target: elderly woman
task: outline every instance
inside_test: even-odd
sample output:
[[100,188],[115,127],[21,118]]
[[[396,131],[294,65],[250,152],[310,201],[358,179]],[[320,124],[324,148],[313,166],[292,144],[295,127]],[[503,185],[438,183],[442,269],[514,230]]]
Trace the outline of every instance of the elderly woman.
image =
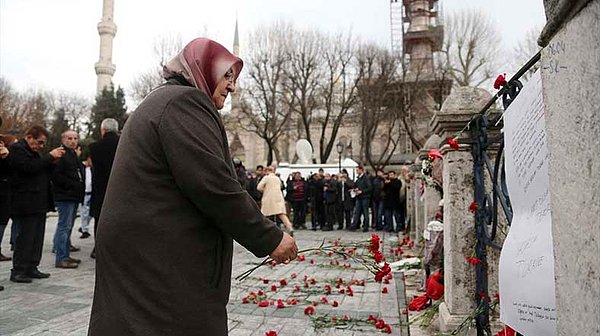
[[120,139],[99,221],[96,246],[96,283],[88,335],[141,335],[145,336],[228,335],[226,305],[229,296],[234,239],[258,257],[269,255],[277,261],[285,262],[296,257],[297,248],[293,239],[265,217],[238,181],[229,151],[227,138],[218,110],[222,108],[229,93],[235,90],[234,84],[242,68],[242,61],[216,42],[203,38],[192,40],[167,66],[164,72],[167,83],[151,92],[128,119]]
[[286,214],[285,201],[282,194],[281,184],[281,180],[275,173],[275,169],[273,166],[269,166],[265,169],[267,175],[263,177],[257,187],[257,190],[262,192],[261,207],[262,213],[266,216],[276,216],[284,223],[285,229],[289,234],[293,236],[293,226]]

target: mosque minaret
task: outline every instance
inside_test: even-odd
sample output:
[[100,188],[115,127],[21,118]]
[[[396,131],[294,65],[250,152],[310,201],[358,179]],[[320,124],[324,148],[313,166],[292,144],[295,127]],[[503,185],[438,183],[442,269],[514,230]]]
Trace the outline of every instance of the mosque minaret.
[[114,0],[103,0],[103,8],[101,21],[97,26],[100,37],[100,45],[99,60],[95,65],[95,69],[97,76],[97,94],[101,93],[104,88],[112,85],[112,77],[117,67],[112,62],[112,52],[113,40],[117,31],[117,25],[113,22],[114,4]]

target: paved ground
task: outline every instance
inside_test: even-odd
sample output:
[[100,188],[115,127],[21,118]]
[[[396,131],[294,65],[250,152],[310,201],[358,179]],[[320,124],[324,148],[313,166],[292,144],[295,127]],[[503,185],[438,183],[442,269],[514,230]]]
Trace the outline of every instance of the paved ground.
[[[331,265],[336,259],[323,254],[319,255],[307,253],[305,261],[294,261],[288,265],[260,268],[243,282],[232,280],[232,290],[228,307],[230,335],[265,335],[266,331],[274,330],[280,335],[380,335],[381,331],[371,325],[353,326],[349,329],[326,328],[316,329],[312,319],[303,313],[311,302],[321,302],[314,309],[316,316],[328,315],[325,319],[330,320],[334,316],[341,320],[345,314],[352,319],[365,319],[372,314],[384,319],[391,326],[393,335],[407,335],[406,328],[400,323],[401,319],[406,320],[408,316],[402,313],[406,303],[403,276],[399,273],[387,284],[374,283],[372,276],[357,264],[352,264],[338,257],[339,265]],[[54,255],[50,251],[52,238],[56,224],[56,217],[48,218],[43,257],[40,271],[52,273],[50,279],[36,280],[31,284],[18,284],[8,281],[11,266],[10,262],[0,262],[0,284],[6,287],[0,294],[0,335],[86,335],[94,284],[94,262],[89,257],[93,244],[92,238],[79,239],[79,233],[75,232],[72,237],[73,244],[80,247],[82,251],[73,253],[74,257],[83,259],[81,266],[74,271],[53,268]],[[296,236],[300,249],[318,246],[323,239],[332,240],[339,238],[344,242],[367,240],[371,233],[337,231],[329,232],[297,231]],[[234,259],[234,276],[250,268],[252,264],[260,261],[236,244]],[[287,307],[279,309],[274,305],[263,308],[253,303],[242,304],[243,297],[260,290],[267,294],[267,300],[275,302],[280,298]],[[344,282],[365,280],[365,286],[351,285],[354,296],[338,292],[347,285],[336,288],[335,283],[340,277]],[[397,247],[397,237],[382,235],[384,242],[383,252],[389,255],[389,249]],[[2,246],[7,255],[9,230],[7,230]],[[407,283],[412,284],[409,293],[415,293],[415,280],[407,278]],[[325,286],[328,282],[332,288],[332,293],[325,296]],[[285,304],[291,298],[298,301],[297,305]],[[309,284],[308,288],[303,287],[305,275]],[[287,285],[282,287],[279,282],[286,279]],[[324,297],[328,300],[328,305],[319,301]],[[410,335],[422,334],[414,329]],[[279,288],[275,291],[270,287],[275,284]],[[338,301],[338,307],[333,307],[333,301]],[[302,289],[295,291],[296,284]],[[270,281],[266,283],[261,278],[265,278]],[[382,293],[385,286],[388,293]]]

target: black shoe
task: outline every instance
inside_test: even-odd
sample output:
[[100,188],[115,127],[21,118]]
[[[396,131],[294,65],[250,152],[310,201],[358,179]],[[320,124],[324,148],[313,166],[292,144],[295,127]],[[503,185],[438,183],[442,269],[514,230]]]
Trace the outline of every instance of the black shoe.
[[50,274],[41,272],[36,268],[33,269],[33,270],[27,273],[27,276],[31,278],[38,279],[42,279],[49,278],[50,276]]
[[0,291],[3,291],[4,289],[4,287],[2,286],[0,286]]
[[31,283],[32,281],[33,280],[29,277],[23,274],[17,273],[19,274],[12,274],[10,277],[10,281],[18,283]]
[[69,251],[71,252],[75,252],[80,251],[80,248],[72,246],[70,246]]
[[90,234],[88,232],[84,232],[80,237],[80,239],[85,239],[90,237]]

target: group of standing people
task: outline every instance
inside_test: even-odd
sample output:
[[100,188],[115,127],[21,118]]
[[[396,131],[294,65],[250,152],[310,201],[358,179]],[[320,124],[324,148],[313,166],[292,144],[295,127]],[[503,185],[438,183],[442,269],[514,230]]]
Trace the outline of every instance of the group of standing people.
[[[348,172],[344,169],[338,174],[329,174],[320,169],[318,173],[311,174],[307,181],[300,172],[291,173],[285,183],[275,174],[275,168],[259,165],[253,174],[244,180],[247,191],[261,207],[264,214],[280,219],[286,229],[306,229],[307,214],[311,214],[310,221],[312,230],[332,231],[337,226],[337,230],[346,229],[352,231],[361,229],[366,232],[370,229],[400,232],[405,230],[406,190],[407,184],[392,170],[385,172],[379,169],[375,175],[369,175],[362,165],[356,168],[356,181],[350,178]],[[290,209],[293,217],[292,224],[288,218],[286,209]],[[270,186],[265,192],[264,185]],[[406,171],[402,171],[401,176],[405,175]]]
[[71,252],[78,251],[71,243],[71,235],[78,209],[80,209],[82,238],[91,237],[88,231],[91,216],[98,222],[110,170],[117,144],[118,123],[115,119],[104,119],[101,125],[102,140],[90,145],[88,158],[83,162],[81,158],[82,153],[77,132],[72,130],[61,133],[61,145],[44,153],[43,150],[51,134],[42,126],[32,126],[25,133],[21,140],[5,135],[0,143],[0,242],[9,220],[12,220],[11,240],[14,252],[12,258],[1,254],[3,262],[13,260],[10,281],[20,283],[31,283],[33,279],[42,279],[50,277],[49,273],[42,272],[38,269],[42,255],[47,212],[57,211],[58,217],[52,250],[55,255],[55,268],[76,269],[82,260],[71,257]]

